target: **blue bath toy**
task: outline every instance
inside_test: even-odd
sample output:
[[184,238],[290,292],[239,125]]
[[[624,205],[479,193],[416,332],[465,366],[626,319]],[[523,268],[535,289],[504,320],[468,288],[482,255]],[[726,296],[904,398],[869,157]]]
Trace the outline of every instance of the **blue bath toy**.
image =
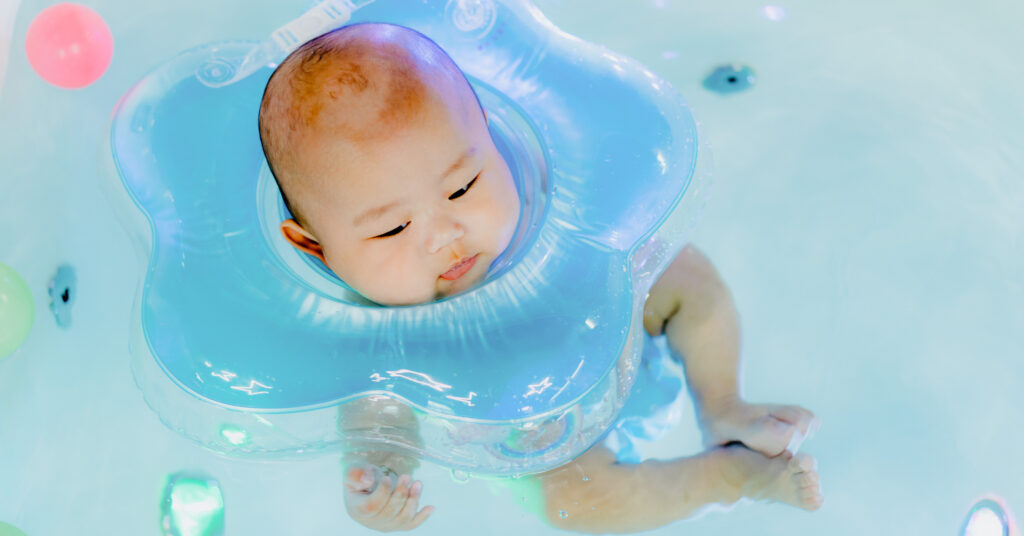
[[753,70],[747,66],[732,64],[717,67],[703,82],[704,87],[710,91],[722,94],[729,94],[744,91],[752,87],[756,83],[756,78]]
[[202,473],[180,472],[168,476],[164,489],[161,502],[161,536],[222,536],[224,532],[224,499],[218,480]]
[[[559,32],[530,2],[517,0],[426,2],[324,1],[262,42],[213,43],[183,52],[142,79],[123,97],[114,114],[110,145],[122,184],[150,227],[130,231],[143,237],[146,267],[133,317],[132,369],[147,400],[167,425],[208,448],[229,454],[272,457],[345,448],[388,448],[476,474],[523,474],[558,466],[592,445],[614,420],[633,383],[643,344],[641,310],[650,286],[682,246],[704,200],[696,125],[684,100],[669,84],[633,61]],[[261,94],[274,65],[302,42],[345,23],[365,21],[388,22],[410,27],[437,41],[466,73],[487,112],[491,134],[514,174],[523,203],[519,226],[509,248],[478,288],[437,302],[401,307],[382,307],[357,296],[321,264],[286,244],[277,227],[289,215],[266,165],[255,126]],[[370,396],[388,396],[411,408],[417,420],[419,442],[385,426],[338,430],[338,406]]]
[[58,326],[63,329],[69,329],[71,325],[71,310],[77,295],[77,278],[74,269],[69,265],[64,264],[59,267],[55,276],[50,282],[48,288],[50,299],[50,310],[54,315]]

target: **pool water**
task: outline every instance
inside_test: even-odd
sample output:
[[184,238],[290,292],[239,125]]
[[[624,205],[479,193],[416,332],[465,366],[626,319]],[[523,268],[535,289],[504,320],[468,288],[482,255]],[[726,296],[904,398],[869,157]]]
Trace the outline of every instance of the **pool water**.
[[[751,401],[804,404],[824,419],[820,432],[802,448],[818,458],[826,505],[813,514],[780,505],[748,505],[659,529],[651,534],[772,535],[955,534],[976,498],[993,492],[1018,512],[1024,510],[1024,389],[1024,69],[1015,57],[1024,47],[1024,4],[984,0],[968,4],[949,0],[859,1],[685,1],[541,0],[537,6],[562,29],[637,59],[672,83],[690,101],[715,152],[715,188],[695,239],[728,281],[743,320],[743,392]],[[260,38],[307,7],[307,0],[140,3],[115,0],[83,0],[109,24],[115,40],[114,62],[98,82],[77,92],[54,88],[31,73],[22,46],[29,21],[51,2],[4,0],[0,10],[0,141],[0,259],[25,277],[35,297],[36,323],[20,351],[0,360],[0,519],[34,536],[57,534],[159,534],[160,496],[166,475],[183,470],[200,470],[219,479],[224,495],[226,534],[369,534],[344,513],[340,472],[333,457],[273,463],[224,459],[204,451],[164,428],[144,404],[128,369],[129,316],[141,266],[102,186],[109,179],[102,142],[119,95],[150,68],[185,48],[216,40]],[[518,505],[521,496],[477,478],[459,483],[442,468],[426,466],[417,475],[425,481],[424,502],[439,508],[419,534],[555,534]],[[47,285],[64,263],[75,267],[78,286],[71,329],[61,329],[48,308]],[[746,90],[721,95],[703,84],[715,68],[732,63],[751,68],[757,81]],[[670,437],[647,448],[655,456],[690,455],[701,448],[689,414]]]

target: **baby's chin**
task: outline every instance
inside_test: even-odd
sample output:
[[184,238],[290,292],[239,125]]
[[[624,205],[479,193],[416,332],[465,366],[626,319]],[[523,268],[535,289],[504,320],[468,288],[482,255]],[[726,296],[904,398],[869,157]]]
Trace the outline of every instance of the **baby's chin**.
[[474,274],[476,268],[455,281],[448,281],[438,277],[433,291],[417,295],[395,296],[383,296],[353,288],[363,297],[382,306],[407,306],[432,302],[460,294],[473,288],[484,280],[486,273],[486,269],[478,274]]
[[[494,254],[480,253],[476,263],[470,271],[453,281],[444,279],[439,275],[435,277],[433,288],[414,293],[410,292],[404,295],[388,295],[384,293],[373,292],[373,289],[350,287],[366,299],[382,306],[404,306],[422,304],[447,298],[471,290],[484,281],[490,266],[494,259]],[[338,272],[332,269],[339,278],[346,280]]]

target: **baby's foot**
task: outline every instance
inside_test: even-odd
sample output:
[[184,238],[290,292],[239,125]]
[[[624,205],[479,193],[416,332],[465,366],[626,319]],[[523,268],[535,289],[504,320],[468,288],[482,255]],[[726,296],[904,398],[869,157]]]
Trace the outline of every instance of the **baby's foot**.
[[721,449],[721,453],[725,456],[722,466],[722,476],[733,492],[751,499],[772,502],[782,502],[809,511],[819,510],[824,501],[821,492],[816,460],[808,454],[803,453],[792,456],[788,454],[770,458],[741,446],[733,446]]
[[785,451],[795,453],[804,440],[816,431],[820,423],[813,413],[803,408],[796,406],[761,404],[749,404],[736,398],[727,402],[710,405],[701,411],[699,417],[706,447],[722,446],[737,441],[750,448],[768,456],[776,456]]

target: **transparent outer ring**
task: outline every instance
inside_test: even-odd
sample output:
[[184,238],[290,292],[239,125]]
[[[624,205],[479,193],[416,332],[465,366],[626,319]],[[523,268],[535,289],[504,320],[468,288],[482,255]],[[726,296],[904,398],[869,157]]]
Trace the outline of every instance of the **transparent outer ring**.
[[[580,310],[578,330],[610,339],[565,337],[579,354],[545,357],[512,373],[473,372],[455,357],[448,371],[470,378],[495,405],[473,409],[451,395],[439,397],[402,383],[401,377],[313,402],[252,403],[245,399],[229,399],[203,386],[213,384],[203,366],[222,373],[209,362],[225,357],[185,341],[179,354],[162,349],[152,302],[161,285],[150,276],[160,267],[161,225],[168,214],[189,222],[182,210],[209,204],[207,199],[147,210],[146,201],[176,194],[155,184],[149,193],[115,188],[110,197],[119,210],[134,203],[143,210],[121,210],[128,232],[137,239],[147,275],[140,283],[133,316],[132,370],[148,404],[169,427],[210,449],[227,454],[277,458],[331,450],[387,449],[402,452],[475,474],[527,474],[561,465],[592,445],[611,424],[628,395],[640,357],[642,306],[650,286],[686,241],[709,192],[707,147],[697,150],[697,130],[683,100],[665,82],[629,60],[559,32],[527,2],[498,2],[493,34],[518,27],[534,48],[503,65],[489,60],[471,61],[483,38],[444,34],[431,19],[422,25],[399,19],[437,40],[478,84],[517,106],[521,101],[548,106],[545,113],[526,111],[525,118],[539,134],[534,167],[552,180],[539,188],[533,210],[542,217],[541,229],[521,225],[523,253],[557,263],[551,253],[569,244],[607,253],[621,268],[606,275],[627,285],[607,296],[624,308]],[[586,99],[535,84],[544,78],[523,76],[555,59],[553,71],[576,83],[563,66],[580,63],[595,87],[616,86],[628,97],[643,95],[635,111],[651,114],[659,130],[645,152],[642,141],[619,152],[627,159],[607,158],[596,167],[591,160],[607,155],[588,140],[633,139],[648,125],[626,115],[605,126],[581,125],[574,131],[559,113]],[[148,132],[159,112],[130,102],[140,94],[157,99],[163,75],[159,69],[122,100],[113,121],[112,148],[115,168],[126,182],[140,170],[159,169],[160,158],[148,153],[149,146],[119,146],[118,129]],[[463,302],[481,304],[522,300],[508,288],[521,288],[524,295],[538,292],[534,277],[514,251],[507,266],[495,266],[493,282],[468,293],[476,296],[385,313],[391,319],[457,310]],[[416,431],[379,424],[357,428],[339,419],[339,408],[350,402],[383,395],[404,404],[416,417]],[[665,200],[610,181],[610,191],[573,184],[594,171],[607,169],[611,179],[635,172],[670,181]],[[542,391],[553,384],[573,388],[570,396],[536,405],[513,393],[506,401],[502,391],[517,381]],[[190,255],[230,234],[222,222],[204,222],[215,240],[171,234]],[[208,45],[185,53],[177,59],[231,53],[233,47],[253,47],[245,42]],[[355,299],[313,288],[310,295],[340,313]],[[302,266],[284,258],[290,250],[270,247],[267,264],[297,274]],[[264,184],[248,199],[269,215],[281,210]],[[602,220],[597,208],[624,204],[638,211]],[[406,352],[386,358],[397,365],[417,349],[413,338],[398,345]],[[192,355],[193,368],[171,370],[184,354]],[[600,302],[605,298],[584,280],[579,284]],[[567,240],[550,229],[574,231],[580,237]],[[300,379],[317,376],[299,368],[294,375]],[[595,363],[599,365],[580,376],[585,361]],[[445,339],[457,345],[463,341],[453,332]],[[387,11],[389,2],[381,0],[372,6]],[[381,20],[378,12],[366,11],[368,20]],[[563,367],[553,374],[533,367]],[[270,236],[264,216],[260,237]],[[402,16],[424,17],[410,8]],[[514,361],[521,359],[514,352],[501,354]],[[309,282],[316,277],[299,275],[297,279]],[[569,136],[552,132],[569,128]],[[257,184],[257,165],[250,179]],[[197,388],[190,375],[204,383]],[[511,279],[520,286],[502,285]],[[178,314],[167,308],[157,313]],[[438,6],[416,6],[428,11]]]

